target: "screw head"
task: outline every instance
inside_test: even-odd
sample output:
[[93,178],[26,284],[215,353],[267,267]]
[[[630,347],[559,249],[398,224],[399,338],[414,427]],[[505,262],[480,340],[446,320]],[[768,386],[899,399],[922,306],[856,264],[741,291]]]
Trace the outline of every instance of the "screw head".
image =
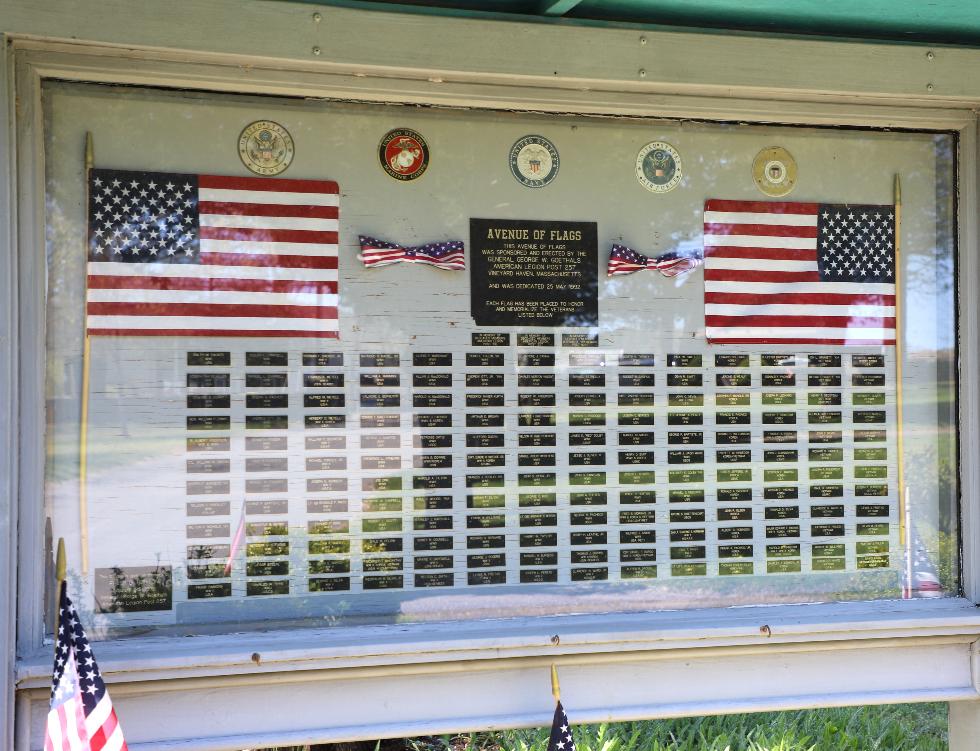
[[645,36],[641,36],[639,39],[639,43],[642,45],[646,45],[648,40]]
[[933,51],[927,51],[926,56],[927,60],[932,60],[936,57]]
[[646,76],[646,70],[644,69],[639,69],[638,74],[640,78],[645,78]]
[[321,48],[318,46],[314,46],[312,49],[312,54],[315,56],[319,56],[321,53]]
[[934,90],[934,86],[932,83],[928,83],[926,86],[927,91],[929,91],[930,92]]

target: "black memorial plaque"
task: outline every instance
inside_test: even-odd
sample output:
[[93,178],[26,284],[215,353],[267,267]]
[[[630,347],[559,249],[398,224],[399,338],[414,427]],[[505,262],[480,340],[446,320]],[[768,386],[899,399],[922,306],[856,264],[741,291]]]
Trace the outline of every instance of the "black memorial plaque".
[[505,326],[596,326],[598,322],[598,268],[597,223],[587,222],[471,219],[471,312],[478,325]]
[[187,352],[187,366],[230,366],[231,362],[230,352],[196,351]]
[[522,333],[517,335],[517,346],[522,347],[544,347],[555,346],[555,336],[551,333]]
[[338,352],[319,352],[315,353],[302,353],[302,366],[313,367],[343,366],[343,354]]
[[95,570],[95,604],[97,613],[164,611],[171,610],[173,597],[172,586],[172,571],[170,566],[134,566],[125,567],[99,568]]

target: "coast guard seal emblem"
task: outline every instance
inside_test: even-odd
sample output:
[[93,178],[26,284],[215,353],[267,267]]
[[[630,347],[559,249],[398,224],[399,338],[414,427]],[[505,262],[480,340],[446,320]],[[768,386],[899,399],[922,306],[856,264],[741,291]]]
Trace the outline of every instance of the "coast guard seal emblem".
[[558,150],[551,141],[543,137],[535,135],[528,135],[519,139],[512,145],[509,155],[509,163],[512,174],[521,184],[531,188],[541,188],[552,182],[558,174],[560,164]]
[[783,147],[771,147],[762,150],[757,154],[753,162],[753,178],[759,190],[767,196],[780,197],[789,194],[795,187],[798,176],[798,169],[794,157]]
[[400,128],[392,130],[385,134],[380,143],[378,155],[381,165],[387,174],[393,178],[402,181],[410,181],[421,177],[428,167],[429,161],[429,150],[426,142],[422,135],[411,129]]
[[652,192],[663,193],[669,192],[678,185],[682,177],[682,167],[680,155],[674,147],[664,142],[650,142],[640,149],[636,161],[636,175],[638,180],[643,187]]
[[294,145],[292,137],[284,127],[272,121],[259,120],[247,125],[240,134],[238,148],[240,157],[244,165],[253,173],[265,176],[279,175],[288,168],[294,158]]

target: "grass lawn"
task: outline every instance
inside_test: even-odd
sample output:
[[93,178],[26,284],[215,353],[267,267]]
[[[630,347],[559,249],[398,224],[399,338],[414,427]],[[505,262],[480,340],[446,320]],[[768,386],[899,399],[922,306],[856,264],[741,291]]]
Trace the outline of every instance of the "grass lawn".
[[[577,751],[943,751],[947,749],[947,711],[946,704],[929,704],[880,706],[690,718],[664,721],[650,721],[578,727],[574,735]],[[488,738],[486,744],[501,751],[546,751],[549,729],[507,731]]]
[[[577,751],[947,751],[947,705],[943,703],[892,705],[766,713],[578,726],[573,728]],[[549,727],[443,737],[390,740],[375,743],[323,745],[300,749],[273,749],[267,751],[546,751]],[[574,722],[574,711],[568,711]]]

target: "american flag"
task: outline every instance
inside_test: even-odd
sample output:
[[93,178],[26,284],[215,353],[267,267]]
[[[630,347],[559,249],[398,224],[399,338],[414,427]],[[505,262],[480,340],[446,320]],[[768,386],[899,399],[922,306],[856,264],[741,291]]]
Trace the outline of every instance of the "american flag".
[[555,710],[547,751],[575,751],[575,747],[569,723],[561,702],[558,701]]
[[224,569],[224,577],[230,576],[233,568],[235,558],[243,542],[245,535],[245,505],[243,504],[239,521],[236,531],[230,545],[228,557]]
[[933,598],[944,597],[945,591],[940,581],[938,570],[933,561],[933,557],[925,546],[915,527],[908,531],[909,537],[906,552],[906,567],[903,576],[903,599],[920,598]]
[[619,244],[614,244],[611,249],[607,271],[608,276],[629,274],[646,269],[655,270],[667,277],[672,277],[693,269],[701,264],[701,258],[682,255],[676,252],[669,252],[653,258],[645,256],[630,248]]
[[47,720],[44,751],[126,751],[127,747],[110,698],[75,609],[67,593],[67,583],[61,582],[58,625],[50,707]]
[[365,236],[359,236],[361,252],[358,258],[367,267],[378,267],[401,262],[425,264],[451,270],[465,270],[464,242],[460,241],[435,242],[420,246],[406,247]]
[[252,177],[237,177],[96,169],[89,176],[89,232],[87,330],[90,335],[338,337],[338,226],[339,192],[336,182]]
[[705,297],[706,338],[712,343],[782,343],[842,345],[895,344],[895,217],[894,206],[707,200],[704,213]]

